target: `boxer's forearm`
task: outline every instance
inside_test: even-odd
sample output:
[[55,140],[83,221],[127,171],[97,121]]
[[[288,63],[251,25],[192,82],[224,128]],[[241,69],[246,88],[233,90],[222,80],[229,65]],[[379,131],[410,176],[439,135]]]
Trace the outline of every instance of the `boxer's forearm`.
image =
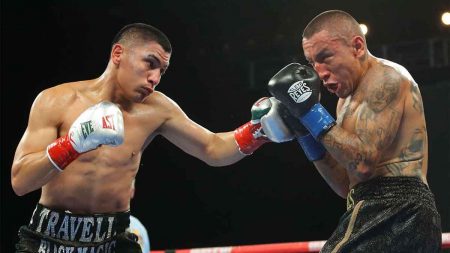
[[369,139],[365,136],[362,136],[350,133],[338,126],[335,126],[321,138],[321,142],[330,154],[340,165],[348,170],[356,172],[359,177],[364,177],[367,172],[373,170],[380,156],[380,150],[376,148],[379,144],[374,141],[372,143],[368,140],[363,141],[364,138]]
[[234,136],[234,132],[225,132],[221,133],[215,133],[206,151],[206,156],[203,160],[211,166],[215,166],[217,167],[222,166],[226,166],[234,163],[240,160],[246,156],[240,152],[235,140]]
[[318,171],[331,188],[340,196],[344,198],[347,196],[349,189],[349,180],[348,175],[346,169],[339,164],[328,152],[323,159],[313,162]]
[[25,155],[19,158],[14,160],[12,167],[11,181],[14,192],[18,195],[21,196],[33,191],[39,189],[52,179],[56,175],[59,173],[58,171],[50,161],[47,156],[45,151],[39,152]]

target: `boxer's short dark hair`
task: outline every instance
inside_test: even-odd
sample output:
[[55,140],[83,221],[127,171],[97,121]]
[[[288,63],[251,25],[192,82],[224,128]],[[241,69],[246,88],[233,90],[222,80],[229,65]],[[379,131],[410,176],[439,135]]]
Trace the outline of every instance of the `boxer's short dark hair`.
[[125,26],[117,33],[112,42],[112,46],[117,43],[130,43],[150,41],[154,41],[161,45],[166,52],[171,53],[172,49],[171,44],[168,38],[163,32],[156,28],[150,25],[142,23],[134,23]]

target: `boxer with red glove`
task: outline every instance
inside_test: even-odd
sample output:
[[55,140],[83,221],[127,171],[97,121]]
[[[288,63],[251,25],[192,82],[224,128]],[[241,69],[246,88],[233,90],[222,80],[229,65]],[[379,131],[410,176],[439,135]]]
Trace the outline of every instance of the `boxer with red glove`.
[[103,101],[88,108],[79,116],[71,126],[67,134],[57,139],[52,143],[47,146],[47,156],[51,162],[57,169],[61,171],[82,153],[95,149],[101,145],[117,146],[123,143],[124,132],[123,119],[122,113],[116,105],[110,102]]
[[[281,109],[279,101],[273,98],[263,97],[254,103],[251,109],[251,120],[235,130],[234,134],[236,142],[239,148],[240,152],[247,155],[251,154],[263,144],[271,141],[274,142],[285,142],[293,139],[293,135],[280,118]],[[270,136],[266,136],[265,130],[269,132]]]

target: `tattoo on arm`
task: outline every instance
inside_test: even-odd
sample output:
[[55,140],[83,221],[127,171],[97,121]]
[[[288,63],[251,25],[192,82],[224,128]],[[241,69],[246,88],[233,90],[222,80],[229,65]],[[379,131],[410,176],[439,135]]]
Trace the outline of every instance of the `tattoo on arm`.
[[360,163],[364,161],[365,159],[361,153],[356,153],[356,158],[353,160],[349,162],[348,168],[353,171],[355,171]]
[[414,133],[409,144],[403,149],[402,148],[401,156],[402,160],[412,160],[419,159],[423,157],[424,137],[424,131],[421,129],[415,129]]
[[411,95],[412,93],[413,107],[414,109],[421,113],[424,111],[423,106],[421,95],[418,87],[416,83],[411,83],[410,89]]

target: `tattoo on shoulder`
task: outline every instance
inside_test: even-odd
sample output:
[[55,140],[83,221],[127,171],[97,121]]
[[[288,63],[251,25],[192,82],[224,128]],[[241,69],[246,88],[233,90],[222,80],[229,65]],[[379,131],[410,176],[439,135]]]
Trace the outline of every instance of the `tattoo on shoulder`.
[[385,70],[383,77],[380,81],[381,83],[375,89],[370,92],[368,102],[369,107],[376,113],[381,111],[388,105],[397,98],[398,94],[399,94],[401,78],[395,74],[391,74],[391,71]]

